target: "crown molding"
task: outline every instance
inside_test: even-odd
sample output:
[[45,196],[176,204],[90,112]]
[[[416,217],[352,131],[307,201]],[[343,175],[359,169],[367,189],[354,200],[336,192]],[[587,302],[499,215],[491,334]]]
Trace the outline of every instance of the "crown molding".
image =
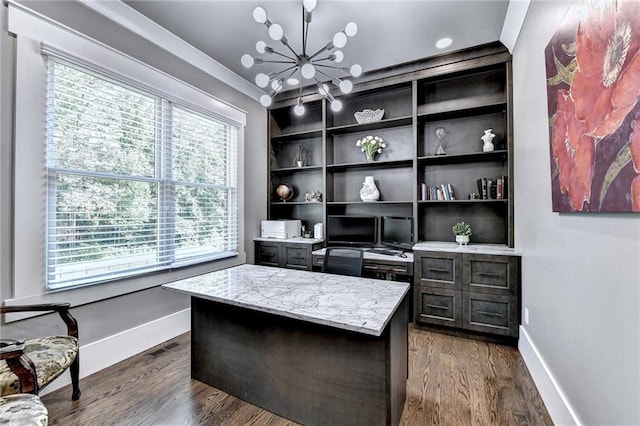
[[500,37],[500,41],[507,47],[510,53],[512,53],[523,25],[531,2],[531,0],[510,0]]
[[119,0],[76,0],[81,4],[163,49],[179,58],[203,71],[209,75],[257,101],[264,92],[220,63],[142,14]]

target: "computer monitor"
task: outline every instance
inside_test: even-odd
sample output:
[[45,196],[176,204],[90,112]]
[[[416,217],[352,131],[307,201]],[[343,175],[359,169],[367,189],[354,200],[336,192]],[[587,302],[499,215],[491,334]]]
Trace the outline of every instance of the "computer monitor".
[[409,217],[399,217],[383,216],[381,223],[381,245],[406,250],[410,250],[413,246],[413,218]]
[[326,230],[327,242],[330,245],[346,245],[369,246],[375,245],[377,238],[377,221],[375,216],[332,215],[327,216],[327,226]]

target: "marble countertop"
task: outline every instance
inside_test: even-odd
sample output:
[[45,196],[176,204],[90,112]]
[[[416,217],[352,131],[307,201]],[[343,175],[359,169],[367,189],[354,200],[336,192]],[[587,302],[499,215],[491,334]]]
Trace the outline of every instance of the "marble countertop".
[[201,298],[246,308],[375,336],[379,337],[411,286],[407,283],[388,281],[254,265],[246,264],[177,281],[163,285],[166,289]]
[[284,239],[270,238],[256,237],[253,241],[270,242],[295,243],[312,244],[325,242],[323,238],[312,238],[296,237]]
[[457,243],[453,242],[420,242],[413,246],[413,251],[437,251],[454,252],[476,254],[501,255],[522,256],[522,254],[519,250],[499,244],[474,244],[472,242],[465,246],[461,246]]

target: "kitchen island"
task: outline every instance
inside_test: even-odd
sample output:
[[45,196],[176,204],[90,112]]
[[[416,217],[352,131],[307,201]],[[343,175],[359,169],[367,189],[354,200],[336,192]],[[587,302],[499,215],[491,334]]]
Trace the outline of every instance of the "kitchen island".
[[409,284],[404,283],[252,265],[242,265],[166,284],[163,288],[191,295],[192,334],[191,367],[192,377],[246,401],[305,425],[398,425],[406,397],[407,361],[407,305]]

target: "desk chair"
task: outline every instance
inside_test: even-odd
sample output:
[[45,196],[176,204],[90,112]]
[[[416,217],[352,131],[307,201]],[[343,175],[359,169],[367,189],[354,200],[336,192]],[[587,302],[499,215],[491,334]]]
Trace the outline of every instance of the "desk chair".
[[336,274],[355,276],[362,276],[363,264],[363,252],[361,249],[348,247],[334,247],[326,249],[323,263],[322,272]]

